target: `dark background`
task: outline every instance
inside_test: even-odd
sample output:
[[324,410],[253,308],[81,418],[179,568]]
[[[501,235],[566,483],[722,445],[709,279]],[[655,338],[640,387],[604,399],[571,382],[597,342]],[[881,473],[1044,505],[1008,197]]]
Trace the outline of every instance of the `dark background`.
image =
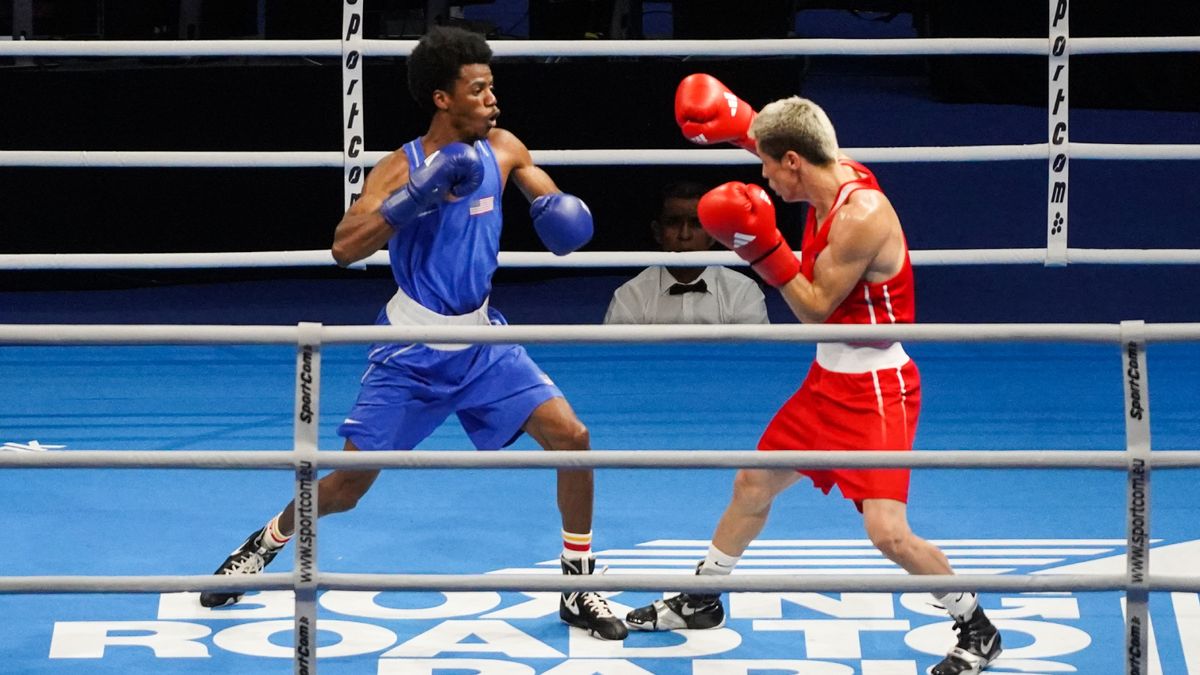
[[[713,73],[755,107],[796,92],[812,98],[829,110],[844,148],[1045,142],[1047,61],[1038,57],[777,58],[732,59],[616,58],[499,59],[493,64],[504,125],[533,149],[688,148],[671,117],[674,85],[692,71]],[[334,59],[45,59],[0,61],[0,149],[181,150],[335,150],[341,147],[341,67]],[[0,167],[0,252],[159,252],[326,249],[342,210],[341,169],[121,169]],[[332,323],[367,323],[392,290],[388,270],[297,269],[192,271],[0,272],[1,322],[50,322],[68,306],[70,321],[271,323],[316,320]],[[441,19],[480,29],[495,39],[637,37],[785,37],[1046,36],[1046,2],[763,2],[756,12],[730,12],[728,2],[646,3],[640,25],[613,23],[610,2],[565,1],[476,3]],[[1195,292],[1200,276],[1195,266],[1076,266],[1052,269],[1024,266],[918,267],[920,319],[927,321],[1030,321],[1197,320]],[[880,163],[872,166],[899,211],[913,249],[1041,247],[1045,244],[1046,162]],[[1071,139],[1084,142],[1200,144],[1200,54],[1161,54],[1071,58]],[[1073,161],[1070,168],[1070,246],[1087,248],[1199,248],[1197,162]],[[342,2],[267,3],[261,17],[250,2],[204,2],[199,24],[183,27],[174,3],[70,2],[42,2],[33,37],[124,38],[337,37]],[[652,250],[649,225],[663,182],[685,178],[710,183],[758,180],[757,166],[688,167],[634,166],[547,167],[561,188],[585,198],[598,219],[590,251]],[[637,270],[502,270],[493,300],[516,322],[599,322],[612,289]],[[365,69],[365,136],[370,150],[393,149],[424,131],[427,123],[404,87],[404,59],[371,58]],[[1200,4],[1153,1],[1138,4],[1072,2],[1071,35],[1200,35]],[[369,37],[413,37],[424,29],[423,4],[366,0]],[[503,250],[540,250],[518,190],[506,192]],[[798,245],[804,209],[778,203],[784,234]],[[787,310],[770,291],[772,319],[789,320]],[[2,4],[0,32],[11,27],[10,4]]]

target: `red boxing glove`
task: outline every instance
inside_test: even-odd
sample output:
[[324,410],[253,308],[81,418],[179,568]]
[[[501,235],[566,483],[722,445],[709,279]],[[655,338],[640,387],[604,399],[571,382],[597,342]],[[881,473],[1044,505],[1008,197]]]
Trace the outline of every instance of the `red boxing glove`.
[[677,89],[675,99],[675,118],[685,137],[691,142],[703,145],[729,142],[757,154],[756,143],[748,137],[748,132],[755,115],[753,108],[735,95],[717,79],[707,74],[697,73],[683,78]]
[[704,195],[699,202],[698,213],[702,225],[711,235],[751,264],[752,268],[768,283],[776,287],[785,285],[800,272],[799,261],[776,227],[774,207],[767,192],[758,185],[730,182],[715,188]]

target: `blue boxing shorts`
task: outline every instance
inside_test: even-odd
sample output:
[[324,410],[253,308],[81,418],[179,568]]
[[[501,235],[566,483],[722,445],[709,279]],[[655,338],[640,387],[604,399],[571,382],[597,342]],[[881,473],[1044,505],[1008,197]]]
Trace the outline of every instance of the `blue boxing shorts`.
[[411,450],[431,434],[451,413],[455,413],[476,448],[482,450],[499,449],[513,443],[522,434],[522,427],[536,408],[549,399],[563,395],[520,345],[474,345],[458,350],[440,350],[419,344],[407,346],[386,359],[372,361],[363,377],[357,401],[337,431],[361,450]]

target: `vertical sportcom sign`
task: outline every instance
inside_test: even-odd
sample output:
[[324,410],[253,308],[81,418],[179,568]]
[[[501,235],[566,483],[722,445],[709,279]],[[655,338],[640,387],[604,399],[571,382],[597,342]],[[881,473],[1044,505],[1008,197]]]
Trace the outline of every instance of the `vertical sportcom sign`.
[[343,89],[343,125],[344,139],[343,143],[344,181],[344,208],[348,209],[361,195],[364,178],[364,164],[363,101],[362,96],[363,76],[361,41],[364,24],[361,0],[344,0],[342,43]]
[[1069,94],[1069,0],[1050,0],[1049,35],[1049,95],[1048,100],[1049,146],[1047,248],[1045,266],[1062,266],[1067,264],[1068,188],[1069,138],[1068,134]]
[[298,327],[294,415],[294,460],[296,484],[294,502],[294,582],[295,592],[294,675],[312,675],[316,674],[317,632],[317,552],[318,486],[316,465],[318,442],[320,372],[320,341],[321,323],[301,323]]
[[1124,393],[1127,454],[1129,463],[1127,495],[1127,533],[1128,539],[1127,562],[1126,627],[1126,674],[1131,675],[1146,675],[1148,671],[1149,646],[1150,502],[1150,417],[1144,331],[1144,321],[1126,321],[1121,323],[1122,371]]

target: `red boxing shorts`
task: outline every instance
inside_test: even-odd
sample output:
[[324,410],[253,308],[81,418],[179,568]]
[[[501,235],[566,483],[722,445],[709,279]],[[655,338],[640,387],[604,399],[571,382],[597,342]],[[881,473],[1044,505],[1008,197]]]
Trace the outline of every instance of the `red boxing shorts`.
[[[783,405],[769,424],[758,444],[758,450],[888,450],[907,451],[912,449],[920,407],[920,375],[915,363],[909,359],[902,367],[859,373],[832,372],[814,362],[800,389]],[[836,484],[845,498],[853,500],[861,512],[863,499],[885,498],[907,503],[910,469],[831,469],[827,470],[797,470],[812,479],[815,486],[827,494]]]

